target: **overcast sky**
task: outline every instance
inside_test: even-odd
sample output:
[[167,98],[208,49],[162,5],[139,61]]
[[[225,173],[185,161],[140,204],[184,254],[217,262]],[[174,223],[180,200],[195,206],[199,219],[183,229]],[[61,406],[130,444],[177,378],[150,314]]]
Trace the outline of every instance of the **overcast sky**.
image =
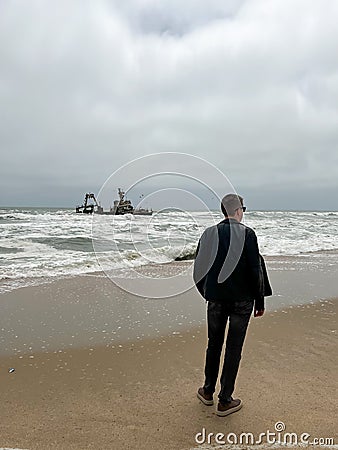
[[[112,172],[133,159],[155,152],[184,152],[206,159],[226,175],[236,190],[244,196],[251,209],[338,209],[338,2],[334,0],[130,0],[92,1],[87,0],[30,1],[0,1],[0,205],[31,205],[72,206],[80,202],[85,191],[97,192]],[[196,179],[203,175],[204,167],[196,165]],[[165,187],[165,182],[158,178],[158,187]],[[183,174],[187,167],[177,167]]]

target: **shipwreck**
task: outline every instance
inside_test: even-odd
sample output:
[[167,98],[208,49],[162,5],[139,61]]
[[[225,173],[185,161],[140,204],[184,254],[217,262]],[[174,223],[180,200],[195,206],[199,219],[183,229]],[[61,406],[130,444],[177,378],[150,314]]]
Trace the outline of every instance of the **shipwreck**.
[[152,209],[144,208],[134,208],[130,200],[126,199],[124,191],[120,188],[118,188],[118,194],[119,198],[118,200],[114,200],[113,205],[108,211],[104,211],[103,207],[99,204],[94,194],[92,193],[86,193],[85,195],[83,204],[79,206],[76,206],[76,213],[94,214],[109,215],[123,215],[127,214],[142,215],[152,215],[153,211]]

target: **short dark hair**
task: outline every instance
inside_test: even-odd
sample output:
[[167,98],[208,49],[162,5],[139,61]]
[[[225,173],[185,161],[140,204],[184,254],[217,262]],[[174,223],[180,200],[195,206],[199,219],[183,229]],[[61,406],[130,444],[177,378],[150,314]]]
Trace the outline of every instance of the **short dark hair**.
[[243,206],[243,199],[244,198],[239,195],[235,194],[228,194],[223,197],[223,198],[221,202],[221,210],[225,217],[232,216],[235,214],[235,211]]

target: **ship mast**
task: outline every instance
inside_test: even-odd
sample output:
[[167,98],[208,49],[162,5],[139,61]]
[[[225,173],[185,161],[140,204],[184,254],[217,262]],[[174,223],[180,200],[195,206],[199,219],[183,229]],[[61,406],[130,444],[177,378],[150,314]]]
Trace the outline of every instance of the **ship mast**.
[[118,193],[120,200],[120,202],[123,202],[124,200],[125,192],[120,188],[118,188]]

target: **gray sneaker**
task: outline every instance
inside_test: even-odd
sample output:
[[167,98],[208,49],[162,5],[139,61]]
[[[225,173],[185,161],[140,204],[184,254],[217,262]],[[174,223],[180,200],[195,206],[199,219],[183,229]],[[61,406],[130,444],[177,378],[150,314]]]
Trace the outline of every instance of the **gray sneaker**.
[[219,402],[217,406],[216,413],[219,416],[226,416],[235,412],[241,409],[242,407],[242,401],[239,399],[231,399],[231,401],[226,403]]

